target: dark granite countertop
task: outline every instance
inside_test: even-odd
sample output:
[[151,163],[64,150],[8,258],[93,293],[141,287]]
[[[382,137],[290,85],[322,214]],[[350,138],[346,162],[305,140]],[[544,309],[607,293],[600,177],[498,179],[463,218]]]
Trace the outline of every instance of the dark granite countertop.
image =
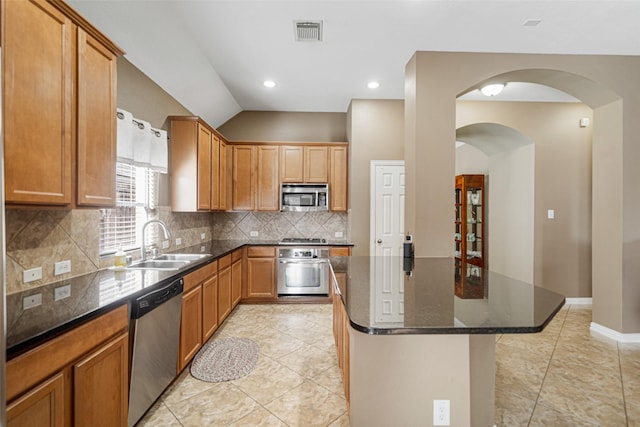
[[[107,269],[69,279],[6,296],[7,330],[6,344],[8,360],[74,327],[131,301],[151,289],[165,284],[246,245],[253,246],[278,246],[279,241],[263,240],[217,240],[175,250],[180,253],[203,253],[211,255],[191,263],[186,268],[176,271],[134,270],[116,271],[112,269]],[[42,293],[42,304],[36,307],[23,310],[23,297]],[[69,297],[55,301],[54,296],[55,289],[69,284],[71,292]],[[354,246],[344,241],[329,241],[326,246]]]
[[[359,331],[370,334],[479,334],[528,333],[541,331],[565,303],[564,296],[540,287],[467,264],[464,268],[452,258],[415,258],[412,268],[400,257],[355,257],[330,258],[333,270],[338,278],[341,297],[353,328]],[[403,270],[411,270],[409,274]]]

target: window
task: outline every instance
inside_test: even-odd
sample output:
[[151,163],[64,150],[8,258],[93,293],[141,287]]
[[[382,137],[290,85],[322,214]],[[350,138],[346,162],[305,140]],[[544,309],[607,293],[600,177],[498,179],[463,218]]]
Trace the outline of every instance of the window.
[[102,209],[100,225],[100,255],[106,255],[114,253],[118,249],[131,250],[141,247],[141,227],[149,218],[149,212],[155,208],[157,187],[156,183],[157,173],[143,167],[139,167],[123,163],[116,163],[116,207],[112,209]]

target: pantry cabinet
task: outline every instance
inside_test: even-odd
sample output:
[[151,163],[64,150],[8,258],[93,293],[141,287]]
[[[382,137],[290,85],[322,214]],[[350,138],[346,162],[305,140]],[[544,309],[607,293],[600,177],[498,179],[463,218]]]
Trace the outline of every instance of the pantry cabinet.
[[5,197],[8,204],[26,205],[89,206],[112,206],[115,198],[116,121],[116,57],[123,52],[65,4],[57,1],[26,0],[3,2],[2,26],[4,31],[3,47],[3,95],[4,99]]
[[126,304],[114,309],[8,361],[6,368],[7,426],[31,426],[96,425],[127,426],[128,388],[128,310]]

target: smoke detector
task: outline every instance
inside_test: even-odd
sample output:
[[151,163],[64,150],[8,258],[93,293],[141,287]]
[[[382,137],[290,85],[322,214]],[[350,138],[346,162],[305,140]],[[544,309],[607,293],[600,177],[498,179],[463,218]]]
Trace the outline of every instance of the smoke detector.
[[295,20],[294,22],[295,40],[299,42],[302,41],[322,41],[322,20],[317,21],[303,20]]

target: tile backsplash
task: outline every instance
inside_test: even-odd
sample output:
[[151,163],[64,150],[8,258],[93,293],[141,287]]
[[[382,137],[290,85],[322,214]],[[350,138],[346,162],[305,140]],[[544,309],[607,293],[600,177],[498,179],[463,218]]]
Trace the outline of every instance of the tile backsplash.
[[[100,211],[79,209],[69,210],[34,210],[6,209],[6,293],[10,294],[96,271],[113,265],[113,256],[100,257],[99,250]],[[205,241],[221,239],[264,240],[278,240],[284,237],[322,237],[329,241],[348,240],[348,213],[229,212],[213,213],[175,213],[167,206],[160,206],[150,217],[162,219],[167,225],[172,234],[170,252]],[[23,284],[23,270],[42,266],[42,279]],[[71,259],[72,273],[54,276],[54,262]],[[335,238],[335,232],[343,232],[343,238]],[[181,245],[176,245],[176,237],[182,240]],[[250,232],[257,232],[259,236],[252,236]]]

